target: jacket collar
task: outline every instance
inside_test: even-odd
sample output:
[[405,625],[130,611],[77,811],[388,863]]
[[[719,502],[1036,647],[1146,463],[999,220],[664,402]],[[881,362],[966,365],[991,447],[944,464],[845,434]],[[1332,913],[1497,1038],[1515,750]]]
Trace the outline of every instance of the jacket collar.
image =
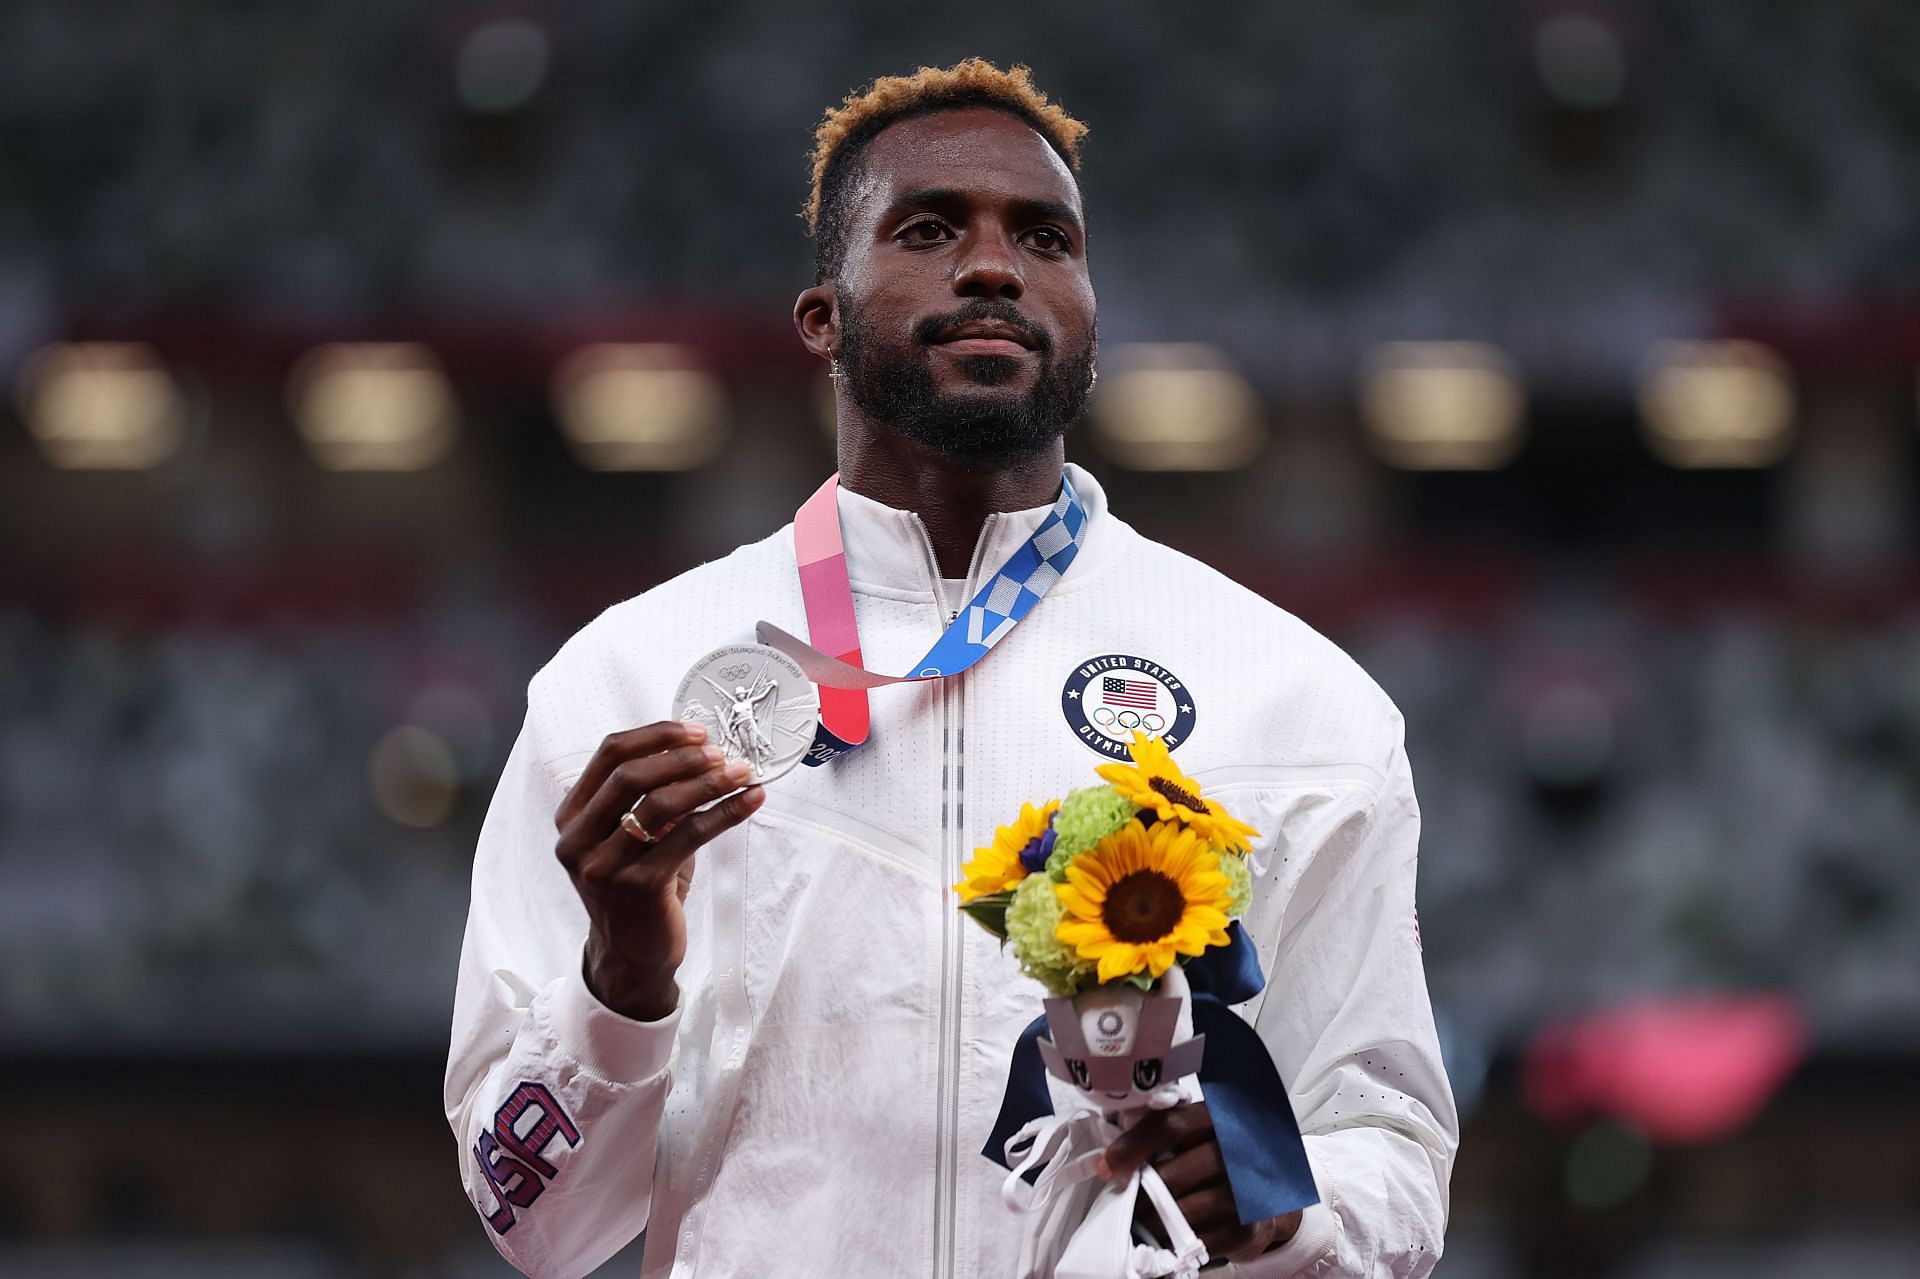
[[[849,576],[856,591],[907,598],[931,598],[936,589],[936,567],[931,540],[920,517],[911,511],[894,508],[841,486],[836,492]],[[1055,590],[1069,589],[1088,574],[1112,545],[1116,531],[1108,515],[1106,492],[1087,470],[1069,461],[1064,467],[1087,511],[1088,523],[1081,550]],[[973,555],[974,591],[1039,527],[1053,504],[988,515]]]

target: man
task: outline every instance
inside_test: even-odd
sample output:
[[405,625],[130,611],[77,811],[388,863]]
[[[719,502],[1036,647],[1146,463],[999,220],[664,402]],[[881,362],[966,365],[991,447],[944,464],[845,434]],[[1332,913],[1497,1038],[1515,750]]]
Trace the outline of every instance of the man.
[[839,514],[864,666],[907,672],[1072,488],[1086,508],[1079,553],[1022,621],[965,673],[872,692],[870,744],[755,787],[670,705],[680,675],[712,648],[753,638],[756,621],[807,634],[791,526],[614,607],[575,636],[530,684],[528,713],[480,838],[444,1097],[467,1188],[501,1252],[530,1275],[581,1276],[645,1229],[644,1275],[1006,1275],[1022,1224],[999,1200],[1003,1170],[977,1153],[994,1122],[1014,1041],[1044,993],[955,909],[960,863],[1020,806],[1084,785],[1118,747],[1122,709],[1175,745],[1182,768],[1259,830],[1249,928],[1269,985],[1244,1008],[1288,1083],[1323,1202],[1302,1213],[1241,1225],[1204,1103],[1151,1118],[1108,1150],[1110,1176],[1154,1160],[1211,1252],[1248,1274],[1426,1274],[1440,1253],[1457,1125],[1428,1009],[1412,910],[1418,819],[1396,708],[1344,654],[1288,614],[1121,522],[1091,474],[1064,462],[1063,435],[1092,388],[1097,337],[1076,146],[1086,129],[1037,92],[1026,75],[977,60],[877,82],[820,126],[809,217],[818,272],[793,311],[801,341],[833,366],[838,414]]

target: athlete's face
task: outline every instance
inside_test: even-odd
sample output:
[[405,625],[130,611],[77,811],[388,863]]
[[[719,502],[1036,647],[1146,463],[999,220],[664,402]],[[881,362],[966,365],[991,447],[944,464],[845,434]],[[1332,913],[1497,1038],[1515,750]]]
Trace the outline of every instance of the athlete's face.
[[1090,387],[1097,334],[1080,192],[1067,165],[1027,124],[998,110],[964,109],[903,121],[878,134],[864,155],[865,182],[850,221],[848,254],[835,286],[841,383],[864,415],[955,457],[994,461],[1033,452],[1051,444],[1082,411]]

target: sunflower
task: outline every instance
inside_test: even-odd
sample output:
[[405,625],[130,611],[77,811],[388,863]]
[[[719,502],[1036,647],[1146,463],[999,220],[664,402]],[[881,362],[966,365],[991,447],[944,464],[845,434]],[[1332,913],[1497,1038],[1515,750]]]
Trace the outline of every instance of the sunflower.
[[1150,830],[1137,819],[1068,864],[1067,883],[1054,886],[1066,911],[1057,935],[1083,959],[1097,961],[1097,979],[1102,983],[1144,972],[1157,980],[1175,962],[1175,955],[1200,956],[1209,945],[1227,945],[1229,881],[1219,870],[1219,857],[1196,832],[1170,822],[1156,823]]
[[1037,808],[1030,803],[1023,803],[1019,817],[1012,825],[997,827],[992,845],[976,848],[973,857],[962,865],[963,880],[953,886],[963,905],[977,898],[1011,890],[1034,869],[1044,865],[1047,854],[1051,851],[1049,836],[1052,818],[1059,805],[1057,799]]
[[1201,797],[1200,787],[1172,761],[1168,747],[1159,739],[1135,730],[1128,748],[1135,767],[1120,764],[1098,765],[1095,771],[1138,807],[1152,810],[1161,822],[1177,819],[1219,850],[1245,854],[1257,830],[1227,814],[1222,807]]

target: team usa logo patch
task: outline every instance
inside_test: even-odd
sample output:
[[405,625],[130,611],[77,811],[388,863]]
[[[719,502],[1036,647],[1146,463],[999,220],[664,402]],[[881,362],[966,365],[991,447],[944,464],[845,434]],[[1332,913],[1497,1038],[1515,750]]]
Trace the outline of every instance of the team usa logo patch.
[[1078,738],[1088,747],[1111,758],[1126,759],[1132,731],[1138,729],[1161,738],[1169,749],[1175,748],[1192,734],[1196,714],[1190,690],[1170,671],[1156,663],[1130,655],[1110,654],[1087,659],[1075,667],[1062,686],[1061,702],[1063,714]]
[[537,1082],[523,1080],[495,1113],[493,1129],[481,1132],[473,1152],[497,1205],[491,1212],[479,1205],[491,1229],[504,1236],[517,1221],[516,1209],[529,1209],[563,1169],[545,1156],[557,1137],[567,1149],[580,1145],[581,1132],[548,1088]]

